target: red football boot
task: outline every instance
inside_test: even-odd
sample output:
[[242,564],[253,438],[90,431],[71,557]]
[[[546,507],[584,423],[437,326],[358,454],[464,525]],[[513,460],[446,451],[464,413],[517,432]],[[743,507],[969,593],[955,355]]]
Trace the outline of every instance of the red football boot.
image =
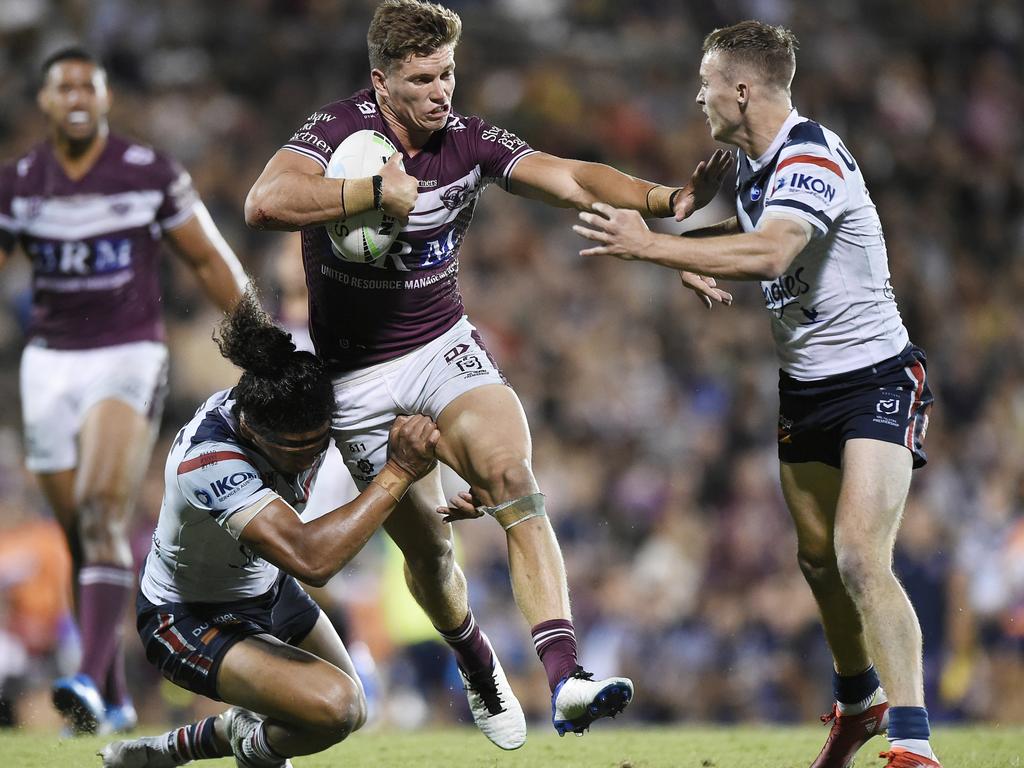
[[879,757],[888,759],[885,768],[942,768],[938,761],[919,755],[901,747],[893,746],[889,751],[880,753]]
[[849,768],[858,750],[872,737],[884,733],[886,724],[886,715],[889,705],[880,688],[874,697],[883,699],[857,715],[841,714],[837,704],[833,706],[832,711],[820,718],[825,725],[831,723],[831,728],[824,747],[809,768]]

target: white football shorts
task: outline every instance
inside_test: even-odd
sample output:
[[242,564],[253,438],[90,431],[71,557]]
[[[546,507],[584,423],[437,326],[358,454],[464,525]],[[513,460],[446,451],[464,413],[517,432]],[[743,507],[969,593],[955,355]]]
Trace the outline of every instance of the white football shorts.
[[333,436],[356,485],[362,491],[386,463],[388,434],[396,416],[422,413],[436,420],[445,407],[465,392],[488,384],[508,384],[483,345],[473,325],[464,316],[447,332],[416,350],[398,358],[334,377],[335,411],[332,423]]
[[38,473],[50,473],[74,468],[78,462],[77,438],[86,414],[92,406],[105,399],[117,399],[125,402],[144,416],[158,419],[166,396],[168,355],[167,346],[156,342],[143,341],[101,348],[81,350],[56,350],[30,345],[25,348],[21,361],[20,385],[26,444],[26,464],[29,470]]

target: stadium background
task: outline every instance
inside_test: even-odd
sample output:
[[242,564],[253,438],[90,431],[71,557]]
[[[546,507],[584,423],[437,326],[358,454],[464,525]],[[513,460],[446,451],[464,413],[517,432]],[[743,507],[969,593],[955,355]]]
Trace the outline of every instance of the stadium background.
[[[464,19],[455,107],[517,132],[539,150],[606,162],[646,178],[679,182],[714,148],[694,100],[701,36],[712,28],[750,17],[786,24],[802,39],[793,99],[799,110],[838,131],[861,163],[885,227],[894,286],[913,339],[927,350],[937,403],[928,440],[930,465],[916,475],[896,562],[921,617],[932,718],[1024,721],[1024,326],[1023,14],[1017,0],[909,0],[903,1],[723,0],[689,4],[639,0],[451,0]],[[630,674],[639,690],[629,721],[811,721],[829,702],[829,662],[812,601],[795,563],[795,540],[778,488],[775,453],[776,365],[758,286],[735,286],[736,305],[706,313],[669,273],[647,265],[580,261],[572,214],[490,190],[462,251],[462,286],[469,313],[528,408],[535,441],[535,465],[564,549],[585,664],[596,672]],[[10,159],[39,139],[44,127],[33,101],[39,62],[62,42],[82,41],[107,62],[115,99],[111,126],[175,154],[189,169],[216,221],[283,321],[301,328],[303,307],[295,236],[248,232],[240,214],[244,196],[264,163],[313,109],[367,84],[365,30],[374,1],[285,0],[140,2],[132,0],[4,0],[0,21],[0,158]],[[0,689],[22,723],[57,726],[46,700],[51,675],[74,664],[76,646],[60,601],[66,572],[59,537],[22,461],[16,374],[29,295],[29,269],[20,256],[0,274]],[[447,658],[401,587],[395,554],[378,540],[319,597],[375,661],[378,722],[406,726],[465,717]],[[215,316],[173,257],[167,258],[165,303],[173,368],[163,433],[137,514],[137,552],[144,554],[158,507],[166,439],[208,394],[236,377],[208,339]],[[459,554],[470,578],[472,603],[532,717],[543,719],[548,705],[543,675],[509,591],[501,532],[487,520],[459,525]],[[207,711],[209,705],[162,685],[131,642],[130,675],[143,720],[164,722]],[[727,193],[700,220],[729,216]]]

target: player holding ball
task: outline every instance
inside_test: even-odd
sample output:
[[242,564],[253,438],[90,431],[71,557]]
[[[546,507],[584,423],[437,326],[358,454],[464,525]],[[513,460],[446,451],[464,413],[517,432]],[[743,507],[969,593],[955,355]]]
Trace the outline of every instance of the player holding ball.
[[[335,399],[332,434],[358,487],[366,488],[385,464],[388,429],[397,414],[422,412],[437,422],[442,434],[436,454],[470,484],[475,509],[446,508],[437,472],[415,483],[383,526],[404,553],[409,589],[456,655],[476,723],[497,746],[514,750],[526,741],[524,716],[488,641],[470,611],[465,577],[453,557],[450,527],[443,521],[489,513],[506,530],[513,595],[530,628],[552,692],[552,721],[558,733],[584,732],[595,719],[620,713],[633,695],[632,682],[619,676],[597,681],[580,667],[562,557],[531,464],[531,439],[523,408],[466,317],[458,285],[459,252],[481,192],[488,184],[553,205],[587,210],[599,199],[652,216],[683,218],[711,200],[731,159],[718,152],[680,189],[633,178],[604,165],[560,158],[532,149],[523,139],[480,118],[454,111],[455,51],[462,30],[459,15],[441,5],[415,0],[386,0],[377,8],[368,31],[371,87],[316,110],[268,164],[248,194],[245,220],[256,229],[301,230],[313,342],[333,376]],[[337,257],[327,226],[376,208],[404,223],[389,251],[367,264]],[[349,136],[364,129],[381,133],[399,150],[377,173],[359,178],[327,178],[333,152]],[[731,298],[694,274],[683,279],[706,302],[724,302]]]

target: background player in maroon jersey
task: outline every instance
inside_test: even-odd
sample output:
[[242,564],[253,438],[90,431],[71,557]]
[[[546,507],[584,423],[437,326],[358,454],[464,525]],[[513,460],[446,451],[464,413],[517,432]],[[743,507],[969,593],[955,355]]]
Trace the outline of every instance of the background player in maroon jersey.
[[[594,682],[579,665],[562,557],[531,467],[531,438],[522,407],[465,317],[457,283],[458,253],[481,190],[489,183],[558,206],[585,209],[601,199],[654,216],[682,218],[711,199],[730,160],[723,151],[701,166],[685,188],[671,188],[634,178],[604,165],[561,158],[532,150],[522,139],[483,120],[453,113],[454,53],[461,31],[459,15],[439,5],[415,0],[389,0],[378,7],[368,33],[372,88],[318,109],[270,161],[250,191],[246,204],[246,221],[255,228],[301,229],[313,340],[336,377],[335,439],[358,486],[365,487],[384,460],[388,425],[397,413],[423,412],[436,420],[443,434],[437,455],[470,483],[475,504],[498,519],[507,532],[512,587],[518,606],[528,621],[552,691],[553,722],[559,733],[584,731],[594,719],[619,713],[632,696],[632,682],[622,677]],[[525,724],[504,705],[515,698],[468,606],[465,579],[452,556],[450,532],[433,511],[444,503],[436,475],[418,483],[384,526],[405,554],[409,588],[458,657],[477,725],[499,746],[515,749],[525,737]],[[390,252],[369,265],[337,259],[322,224],[377,207],[405,223]],[[347,135],[362,129],[377,130],[399,147],[405,173],[394,155],[376,177],[328,180],[324,175],[331,153]],[[726,302],[731,298],[694,274],[682,277],[705,301]],[[460,508],[449,511],[448,518],[468,514]]]
[[165,387],[167,352],[163,342],[158,266],[161,240],[166,239],[193,272],[210,300],[225,311],[239,299],[246,276],[194,191],[188,174],[175,162],[152,149],[110,132],[107,119],[111,101],[103,68],[84,50],[72,47],[46,59],[37,103],[48,120],[49,137],[0,172],[0,264],[19,246],[33,263],[33,307],[20,376],[28,462],[65,532],[73,558],[77,612],[84,650],[78,675],[55,682],[54,701],[76,732],[133,727],[136,717],[125,686],[121,634],[122,617],[136,586],[127,528],[139,481],[148,461]]

